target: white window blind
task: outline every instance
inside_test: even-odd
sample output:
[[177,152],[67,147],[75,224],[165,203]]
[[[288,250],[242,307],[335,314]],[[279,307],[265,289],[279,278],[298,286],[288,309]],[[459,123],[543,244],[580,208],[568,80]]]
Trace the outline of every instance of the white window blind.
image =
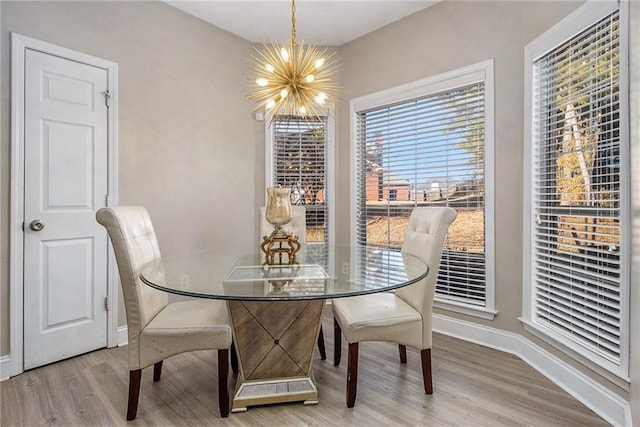
[[621,174],[627,172],[621,160],[620,103],[620,12],[615,11],[580,33],[549,51],[533,62],[533,135],[532,206],[533,210],[532,241],[532,279],[533,283],[532,320],[553,332],[615,365],[621,362],[621,298],[622,294],[621,259]]
[[401,262],[399,254],[409,216],[413,208],[420,206],[451,206],[457,210],[459,216],[451,226],[445,244],[437,282],[436,300],[484,308],[486,301],[485,159],[485,84],[483,80],[476,80],[467,84],[457,83],[449,88],[410,99],[356,111],[356,243],[360,249],[359,256],[366,256],[372,272],[382,262],[391,264]]
[[326,261],[326,247],[328,232],[327,179],[327,161],[328,131],[326,118],[277,117],[272,125],[272,156],[273,182],[275,186],[291,187],[292,204],[305,206],[306,212],[306,238],[308,245],[308,254],[318,261]]

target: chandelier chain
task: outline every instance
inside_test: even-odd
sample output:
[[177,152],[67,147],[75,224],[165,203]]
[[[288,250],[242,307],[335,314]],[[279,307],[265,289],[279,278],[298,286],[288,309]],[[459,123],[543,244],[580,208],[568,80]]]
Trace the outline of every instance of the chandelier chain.
[[296,11],[295,0],[292,0],[292,25],[291,42],[293,47],[297,46],[296,45],[296,16],[295,18]]

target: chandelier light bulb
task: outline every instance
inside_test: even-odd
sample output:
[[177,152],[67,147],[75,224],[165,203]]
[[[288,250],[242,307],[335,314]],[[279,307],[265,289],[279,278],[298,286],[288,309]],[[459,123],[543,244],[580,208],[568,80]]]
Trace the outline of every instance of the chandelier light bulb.
[[280,49],[280,54],[283,60],[283,61],[288,62],[289,58],[289,53],[284,47]]
[[275,71],[275,67],[272,65],[268,63],[265,66],[266,70],[272,73]]
[[306,108],[304,106],[300,106],[298,109],[298,112],[303,115],[307,114],[306,113]]
[[317,103],[321,105],[324,105],[325,101],[326,100],[319,95],[318,95],[314,98]]
[[267,86],[268,84],[268,80],[265,78],[258,78],[256,81],[256,83],[260,86]]
[[271,99],[265,104],[266,109],[270,109],[274,107],[276,103],[275,100]]
[[315,76],[312,74],[308,74],[310,75],[307,75],[305,79],[307,83],[311,83],[315,80]]
[[287,89],[282,89],[280,93],[280,97],[282,98],[286,98],[288,94],[288,93]]
[[315,61],[315,67],[316,69],[320,69],[324,64],[325,63],[325,59],[324,58],[320,58]]

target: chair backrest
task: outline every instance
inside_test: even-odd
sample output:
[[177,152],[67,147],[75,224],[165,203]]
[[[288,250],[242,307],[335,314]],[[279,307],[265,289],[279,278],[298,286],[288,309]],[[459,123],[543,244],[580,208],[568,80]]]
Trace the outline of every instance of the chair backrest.
[[96,216],[97,221],[106,228],[114,250],[124,297],[125,309],[127,318],[129,355],[130,366],[134,366],[139,359],[139,335],[144,328],[168,303],[168,297],[166,293],[147,286],[139,278],[139,271],[145,264],[162,259],[154,230],[147,210],[140,206],[120,206],[111,208],[103,208],[97,211]]
[[[306,249],[306,209],[304,206],[294,205],[292,207],[292,221],[282,227],[288,232],[291,232],[298,237],[298,240],[301,244],[301,248],[296,257],[297,263],[302,263],[305,261]],[[273,227],[266,219],[265,213],[267,208],[261,206],[260,211],[260,227],[259,241],[262,242],[262,238],[271,234]]]
[[429,348],[431,339],[431,321],[434,295],[443,245],[449,226],[456,219],[457,213],[454,209],[447,207],[415,207],[410,216],[402,247],[402,253],[413,255],[421,259],[428,264],[430,269],[426,278],[420,282],[397,290],[395,294],[421,313],[425,324],[424,332],[426,343],[425,348]]

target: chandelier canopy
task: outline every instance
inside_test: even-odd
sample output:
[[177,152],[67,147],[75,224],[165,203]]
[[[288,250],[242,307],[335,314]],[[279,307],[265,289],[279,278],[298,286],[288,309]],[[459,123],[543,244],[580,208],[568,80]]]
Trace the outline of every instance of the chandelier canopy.
[[327,48],[321,50],[314,45],[304,45],[304,41],[297,45],[296,38],[295,0],[292,0],[292,29],[290,42],[281,44],[275,43],[263,44],[263,50],[254,47],[254,51],[250,58],[254,71],[253,81],[248,98],[257,102],[256,111],[264,110],[267,122],[271,122],[275,116],[289,116],[318,117],[331,112],[327,105],[336,103],[340,90],[340,86],[332,81],[340,62],[333,53],[329,52]]

